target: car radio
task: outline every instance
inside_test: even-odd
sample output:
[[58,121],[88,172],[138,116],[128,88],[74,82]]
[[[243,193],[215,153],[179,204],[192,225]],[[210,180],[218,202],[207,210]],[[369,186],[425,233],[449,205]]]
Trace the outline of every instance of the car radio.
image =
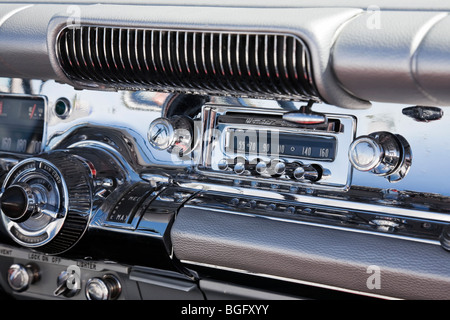
[[298,186],[328,189],[348,189],[351,179],[351,165],[348,158],[349,147],[354,139],[356,127],[356,118],[345,115],[326,114],[318,116],[312,113],[306,114],[299,112],[287,112],[280,110],[252,109],[222,105],[205,105],[202,114],[202,136],[203,140],[201,160],[198,168],[200,172],[206,175],[218,177],[241,177],[256,182],[275,184],[288,184],[292,186]]

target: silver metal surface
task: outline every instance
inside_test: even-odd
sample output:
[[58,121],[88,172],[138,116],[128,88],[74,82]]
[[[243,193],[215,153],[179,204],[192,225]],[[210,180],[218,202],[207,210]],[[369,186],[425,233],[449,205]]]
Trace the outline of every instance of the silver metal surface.
[[[136,143],[134,150],[138,164],[148,168],[191,169],[198,163],[211,162],[210,155],[215,151],[212,144],[207,144],[205,149],[198,148],[188,157],[175,157],[166,151],[158,150],[151,146],[147,139],[148,128],[152,121],[164,115],[172,106],[175,94],[138,91],[101,92],[88,90],[78,91],[69,86],[47,81],[32,80],[25,87],[23,80],[2,78],[0,82],[0,91],[7,93],[34,94],[44,95],[48,98],[46,142],[44,150],[58,149],[58,144],[76,130],[84,126],[95,126],[115,129],[127,134]],[[394,184],[381,177],[353,170],[350,187],[364,187],[378,194],[394,192],[424,193],[439,197],[450,197],[450,189],[447,182],[450,178],[450,172],[445,164],[445,159],[450,158],[450,144],[445,142],[450,116],[444,107],[442,119],[429,122],[419,122],[401,113],[404,105],[374,103],[372,108],[365,110],[348,110],[324,104],[314,104],[311,111],[329,114],[343,114],[352,116],[357,119],[355,136],[364,136],[380,130],[402,135],[408,142],[414,155],[414,161],[407,176]],[[257,109],[267,113],[279,113],[288,110],[300,109],[304,104],[297,102],[278,104],[277,101],[210,96],[209,106],[233,105],[249,111]],[[414,205],[410,211],[387,199],[389,211],[399,211],[403,214],[441,220],[448,220],[444,214],[429,212],[428,205]],[[280,198],[280,190],[252,190],[245,186],[236,185],[225,190],[236,194],[247,193],[276,199]],[[66,98],[72,103],[72,111],[66,119],[62,120],[55,115],[54,108],[55,101],[60,98]],[[287,193],[291,196],[305,202],[329,202],[333,196],[324,198],[311,194],[296,193],[305,189],[301,188]],[[214,127],[215,112],[213,107],[210,113],[199,114],[197,123],[203,128],[203,132]],[[364,201],[357,202],[336,200],[341,205],[355,208],[375,205],[373,210],[383,210],[383,202],[378,205],[371,203],[370,196]],[[197,181],[198,176],[191,173],[192,180],[187,184],[201,189],[205,184],[214,186],[214,183]],[[441,212],[450,212],[446,203],[442,202]],[[347,168],[349,162],[348,157],[342,167]],[[82,146],[85,142],[80,140],[76,146]],[[331,172],[331,176],[337,172]]]
[[122,289],[120,281],[114,276],[110,274],[107,274],[100,278],[97,277],[89,279],[86,285],[85,292],[87,300],[115,300],[120,294]]
[[[60,230],[67,214],[69,203],[69,195],[64,178],[60,172],[53,164],[46,160],[33,157],[22,161],[19,165],[9,172],[4,181],[2,188],[5,189],[11,184],[24,183],[30,183],[32,188],[36,189],[43,185],[48,187],[39,189],[46,189],[45,196],[47,200],[44,207],[41,208],[48,211],[43,214],[36,214],[21,222],[12,220],[6,215],[2,213],[2,220],[5,227],[12,239],[21,245],[28,247],[38,247],[46,244],[53,240]],[[51,177],[37,169],[35,165],[36,160],[43,163],[54,171],[58,176]],[[33,240],[29,241],[28,237]]]
[[29,264],[25,265],[14,263],[9,267],[7,276],[7,280],[9,285],[13,290],[17,292],[21,292],[27,290],[31,284],[36,283],[40,278],[39,268],[34,264]]
[[[256,166],[262,160],[268,163],[268,176],[247,174],[245,172],[243,160],[236,161],[234,168],[234,173],[241,175],[245,174],[246,179],[250,181],[278,184],[309,188],[326,189],[338,189],[345,190],[350,187],[351,177],[351,169],[347,154],[349,146],[354,139],[355,125],[355,119],[348,115],[327,114],[329,118],[338,119],[344,131],[338,132],[330,132],[306,128],[297,128],[277,126],[270,127],[262,120],[255,120],[260,125],[253,123],[246,124],[228,123],[218,123],[217,116],[231,112],[235,115],[241,114],[241,118],[245,119],[249,113],[253,115],[262,117],[266,115],[282,117],[284,113],[279,109],[271,110],[265,109],[237,107],[226,105],[209,105],[204,108],[203,121],[208,123],[202,134],[204,157],[203,162],[199,162],[199,172],[204,175],[232,179],[228,171],[219,170],[224,158],[231,161],[235,157],[245,159],[245,162]],[[318,137],[336,141],[336,154],[333,160],[314,158],[307,156],[302,157],[285,155],[274,151],[270,156],[268,152],[259,150],[253,153],[245,154],[228,151],[230,139],[228,135],[233,130],[241,130],[244,134],[248,129],[249,135],[249,144],[257,145],[261,143],[256,135],[256,131],[269,131],[274,136],[286,133],[296,137],[300,140],[304,137]],[[327,170],[331,173],[321,179],[312,183],[314,179],[292,179],[284,174],[287,165],[299,161],[305,166],[318,165],[323,170]],[[270,148],[275,149],[280,146],[272,140]],[[277,175],[280,179],[274,179]]]

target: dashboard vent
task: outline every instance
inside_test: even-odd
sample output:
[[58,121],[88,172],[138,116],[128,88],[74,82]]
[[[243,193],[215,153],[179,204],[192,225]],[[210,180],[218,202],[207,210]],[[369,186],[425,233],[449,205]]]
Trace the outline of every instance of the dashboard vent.
[[95,85],[108,88],[137,90],[148,89],[160,91],[173,91],[189,93],[224,95],[278,99],[301,100],[320,100],[312,79],[310,56],[306,46],[299,38],[291,35],[185,31],[87,26],[74,28],[67,27],[60,32],[56,44],[57,56],[63,71],[70,80],[89,86]]

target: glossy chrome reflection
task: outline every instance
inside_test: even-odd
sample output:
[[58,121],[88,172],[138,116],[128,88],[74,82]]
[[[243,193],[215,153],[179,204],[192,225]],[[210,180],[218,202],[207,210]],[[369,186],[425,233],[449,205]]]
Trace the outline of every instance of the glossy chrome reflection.
[[404,178],[410,169],[412,161],[412,154],[410,145],[402,136],[393,134],[388,132],[374,132],[367,136],[358,137],[351,145],[349,149],[349,159],[355,169],[362,171],[370,171],[376,175],[386,177],[389,182],[396,182]]

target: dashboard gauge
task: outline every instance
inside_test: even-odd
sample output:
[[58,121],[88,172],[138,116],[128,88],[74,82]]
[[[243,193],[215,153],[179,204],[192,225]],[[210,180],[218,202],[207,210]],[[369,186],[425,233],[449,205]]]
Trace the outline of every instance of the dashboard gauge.
[[40,104],[36,103],[31,104],[33,105],[28,106],[27,118],[30,120],[43,120],[44,116],[44,106]]
[[42,144],[45,121],[45,117],[46,101],[44,97],[40,96],[32,96],[0,95],[0,151],[11,153],[26,154],[37,154],[42,151],[43,143]]

